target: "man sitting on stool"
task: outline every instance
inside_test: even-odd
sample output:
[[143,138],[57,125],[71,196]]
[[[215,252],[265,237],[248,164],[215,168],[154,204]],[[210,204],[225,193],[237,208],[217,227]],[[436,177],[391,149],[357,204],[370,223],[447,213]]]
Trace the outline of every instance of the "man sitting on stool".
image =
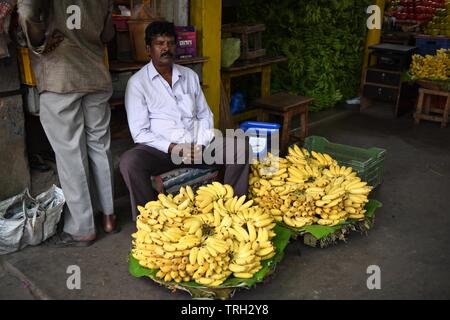
[[[146,42],[151,61],[129,80],[126,92],[125,102],[129,128],[136,146],[122,155],[120,162],[120,169],[130,194],[134,220],[138,216],[137,205],[143,206],[148,202],[158,198],[151,184],[151,177],[155,176],[179,167],[186,167],[212,165],[209,161],[204,161],[203,154],[209,154],[220,160],[213,164],[219,166],[224,162],[224,183],[233,186],[236,195],[247,195],[248,187],[249,164],[251,152],[248,143],[231,138],[223,140],[213,134],[213,115],[205,99],[197,74],[190,69],[174,63],[177,36],[173,23],[158,21],[150,24],[146,30]],[[178,156],[183,159],[183,163],[175,163]],[[226,145],[231,151],[231,156],[226,151]],[[235,151],[235,142],[239,142]]]

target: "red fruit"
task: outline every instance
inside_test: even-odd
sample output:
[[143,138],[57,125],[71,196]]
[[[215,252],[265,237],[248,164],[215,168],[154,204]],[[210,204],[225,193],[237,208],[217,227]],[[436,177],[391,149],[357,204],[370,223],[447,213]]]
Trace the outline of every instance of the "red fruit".
[[408,14],[404,12],[400,12],[402,13],[399,13],[398,19],[401,20],[406,20],[408,16]]

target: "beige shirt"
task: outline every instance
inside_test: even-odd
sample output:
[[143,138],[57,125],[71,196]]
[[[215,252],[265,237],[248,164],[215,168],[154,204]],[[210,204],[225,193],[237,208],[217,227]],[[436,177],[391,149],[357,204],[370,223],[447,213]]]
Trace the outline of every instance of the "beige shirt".
[[[40,92],[47,91],[59,93],[111,91],[112,87],[110,74],[104,63],[104,45],[114,37],[114,29],[112,19],[112,0],[18,0],[19,20],[27,38],[29,48],[34,52],[32,56],[33,69],[35,73],[38,88]],[[64,35],[64,40],[53,50],[47,53],[42,53],[48,45],[50,38],[56,30]],[[80,22],[79,27],[77,29],[77,22]]]

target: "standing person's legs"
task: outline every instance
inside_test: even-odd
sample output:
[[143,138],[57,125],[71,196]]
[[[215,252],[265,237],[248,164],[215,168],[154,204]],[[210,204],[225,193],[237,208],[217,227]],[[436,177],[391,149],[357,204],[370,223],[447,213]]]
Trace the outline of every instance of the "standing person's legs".
[[120,170],[130,193],[133,219],[135,219],[139,214],[137,209],[137,205],[144,206],[147,202],[158,199],[156,193],[152,186],[151,177],[171,170],[177,167],[172,162],[169,154],[160,151],[154,148],[144,145],[136,145],[133,149],[129,150],[122,155],[120,159]]
[[[102,211],[104,215],[110,216],[111,221],[115,221],[113,202],[113,166],[110,148],[111,139],[110,132],[110,121],[111,113],[108,101],[113,92],[99,92],[97,93],[90,93],[85,95],[82,100],[82,106],[84,117],[84,122],[88,156],[90,161],[90,167],[92,170],[92,176],[95,182],[95,191]],[[110,228],[105,228],[107,232],[111,232]],[[115,229],[115,225],[111,227]]]
[[40,119],[47,136],[55,153],[59,178],[66,201],[67,206],[65,216],[64,232],[76,238],[95,237],[95,229],[91,196],[89,189],[89,164],[86,146],[86,138],[84,130],[84,120],[82,106],[83,93],[61,94],[49,92],[43,92],[40,96]]

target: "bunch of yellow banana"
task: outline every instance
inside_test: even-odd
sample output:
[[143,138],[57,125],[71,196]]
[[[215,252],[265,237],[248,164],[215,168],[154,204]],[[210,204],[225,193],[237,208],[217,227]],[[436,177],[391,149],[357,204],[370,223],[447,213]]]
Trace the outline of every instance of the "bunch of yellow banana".
[[[236,278],[252,278],[256,272],[258,272],[262,267],[260,262],[264,260],[272,258],[275,254],[275,249],[270,239],[270,232],[265,228],[258,228],[258,230],[249,231],[252,235],[250,239],[246,241],[240,241],[234,240],[233,245],[232,259],[229,265],[230,272],[231,270]],[[251,225],[250,221],[247,225]]]
[[263,179],[267,179],[268,185],[277,186],[283,185],[286,178],[289,176],[287,170],[289,163],[286,159],[274,156],[269,152],[267,157],[261,160],[261,162],[255,161],[251,168],[251,171],[249,179],[250,185],[262,178]]
[[364,213],[367,211],[363,209],[368,201],[367,197],[372,188],[367,186],[367,182],[361,182],[360,178],[351,175],[347,175],[347,180],[343,177],[335,178],[324,190],[324,194],[320,199],[315,202],[317,215],[321,218],[316,222],[319,224],[333,226],[345,221],[349,218],[359,220],[364,218]]
[[261,261],[269,259],[275,255],[275,249],[271,241],[275,234],[272,229],[275,225],[273,217],[258,206],[253,206],[254,200],[246,201],[246,196],[234,196],[234,192],[231,186],[214,183],[200,188],[195,195],[190,187],[182,187],[176,196],[159,194],[157,201],[151,201],[143,207],[138,207],[140,213],[136,223],[138,231],[132,235],[133,239],[133,245],[132,254],[142,266],[152,269],[158,269],[156,276],[165,281],[187,282],[193,280],[200,284],[213,287],[221,285],[231,274],[239,278],[250,278],[261,269]]
[[[268,160],[264,159],[252,165],[252,174],[250,178],[250,195],[256,204],[274,217],[275,221],[282,221],[290,226],[298,228],[308,225],[315,224],[334,226],[349,219],[364,219],[364,207],[368,200],[368,195],[372,188],[367,186],[350,167],[342,167],[329,155],[307,150],[294,145],[290,147],[286,160],[288,159],[287,176],[275,176],[276,180],[262,173],[269,171],[268,166],[273,166],[270,155]],[[281,163],[280,158],[276,160]]]
[[324,167],[337,164],[337,162],[328,155],[324,154],[318,153],[314,151],[309,152],[306,148],[301,149],[296,145],[292,145],[294,146],[288,148],[288,156],[285,157],[290,161],[291,164],[296,164],[302,166],[309,165],[312,167],[318,166],[319,167]]
[[320,187],[324,186],[328,184],[328,179],[322,175],[322,171],[319,166],[314,166],[306,165],[302,167],[294,164],[289,169],[289,176],[286,180],[290,182],[295,183],[297,188],[302,189],[306,189],[312,187]]
[[189,255],[189,263],[187,269],[197,283],[209,286],[217,286],[223,283],[232,273],[228,267],[230,259],[230,249],[232,244],[232,240],[228,238],[226,241],[216,236],[213,235],[206,237],[201,246],[192,248]]
[[218,182],[214,182],[205,186],[201,186],[197,191],[195,201],[196,206],[200,212],[205,213],[212,212],[213,208],[213,203],[219,199],[227,200],[233,198],[234,194],[233,188],[229,185],[223,185]]
[[450,79],[450,49],[440,49],[436,51],[436,55],[427,55],[423,56],[419,55],[413,55],[411,64],[410,68],[410,72],[413,77],[421,79],[440,80],[444,81]]

